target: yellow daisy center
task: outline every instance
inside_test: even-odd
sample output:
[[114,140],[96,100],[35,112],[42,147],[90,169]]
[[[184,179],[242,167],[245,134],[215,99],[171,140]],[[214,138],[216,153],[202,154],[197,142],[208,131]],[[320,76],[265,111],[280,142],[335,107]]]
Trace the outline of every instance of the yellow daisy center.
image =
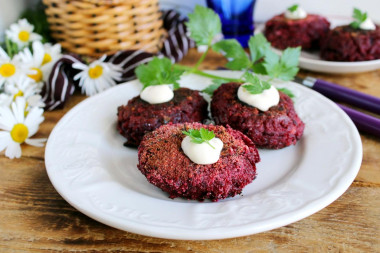
[[30,69],[36,71],[36,74],[29,74],[28,77],[29,77],[36,81],[36,82],[40,82],[42,80],[43,76],[43,75],[42,71],[38,68],[32,68]]
[[21,123],[18,123],[17,125],[16,123],[10,133],[10,134],[13,140],[14,141],[18,143],[22,143],[27,139],[29,131],[28,130],[27,126]]
[[23,42],[27,42],[29,41],[30,33],[27,31],[23,30],[21,31],[20,31],[18,35],[19,39]]
[[4,77],[9,77],[15,74],[16,70],[16,68],[13,64],[9,63],[5,63],[0,66],[0,75]]
[[20,97],[24,96],[24,95],[23,91],[19,90],[16,94],[14,94],[13,98],[14,102],[18,96],[19,97],[20,95]]
[[103,71],[103,67],[99,65],[94,66],[96,67],[89,68],[88,73],[89,77],[93,79],[96,79],[100,77],[101,75],[102,77]]
[[42,66],[43,65],[52,61],[52,58],[50,54],[46,53],[45,52],[44,57],[42,62]]

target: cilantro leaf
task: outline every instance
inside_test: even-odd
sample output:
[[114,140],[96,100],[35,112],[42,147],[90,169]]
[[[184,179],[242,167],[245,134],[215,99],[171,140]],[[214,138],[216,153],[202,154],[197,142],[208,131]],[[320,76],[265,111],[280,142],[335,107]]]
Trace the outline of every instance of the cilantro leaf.
[[204,128],[199,129],[201,130],[195,129],[190,129],[187,131],[182,131],[182,133],[190,137],[191,138],[191,142],[199,144],[205,142],[209,145],[214,149],[216,148],[212,146],[209,141],[215,137],[215,135],[213,131],[210,131]]
[[186,25],[190,33],[190,37],[196,42],[197,46],[202,45],[210,45],[213,39],[216,35],[221,33],[221,22],[219,16],[211,9],[198,5],[196,5],[193,13],[188,14],[189,20]]
[[203,88],[202,92],[207,94],[211,96],[213,95],[214,91],[220,87],[223,83],[228,83],[228,81],[227,80],[219,79],[214,79],[213,81],[212,79],[212,84],[211,84],[204,89]]
[[232,70],[240,70],[245,69],[250,67],[251,63],[247,54],[244,50],[240,43],[235,39],[229,39],[227,40],[222,40],[214,44],[212,47],[214,51],[223,53],[225,56],[229,61],[226,65],[226,67]]
[[270,44],[262,33],[258,33],[250,38],[248,44],[250,50],[251,58],[252,62],[255,63],[264,57],[266,53],[270,48]]
[[287,48],[283,53],[281,57],[280,57],[275,53],[271,50],[267,51],[265,58],[264,66],[268,75],[272,77],[281,79],[285,81],[291,80],[297,74],[299,70],[298,65],[301,48],[297,47],[298,48]]
[[361,12],[358,8],[354,8],[352,18],[353,16],[354,21],[350,23],[350,26],[354,28],[354,29],[358,29],[361,24],[367,19],[367,13],[365,12]]
[[293,92],[286,88],[277,88],[277,90],[282,92],[283,93],[287,95],[291,98],[293,98],[296,96],[292,93]]
[[270,88],[271,86],[269,82],[261,80],[255,75],[249,72],[246,72],[243,76],[248,84],[244,84],[243,87],[244,88],[250,93],[253,94],[260,94],[265,90]]
[[143,85],[143,89],[149,86],[155,85],[166,84],[173,84],[173,88],[175,89],[179,88],[179,83],[177,82],[184,71],[173,68],[173,64],[171,62],[168,58],[162,58],[154,57],[148,64],[139,66],[135,69],[135,73],[137,77]]
[[291,6],[286,10],[290,10],[288,11],[293,12],[297,10],[299,6],[298,4],[295,4]]

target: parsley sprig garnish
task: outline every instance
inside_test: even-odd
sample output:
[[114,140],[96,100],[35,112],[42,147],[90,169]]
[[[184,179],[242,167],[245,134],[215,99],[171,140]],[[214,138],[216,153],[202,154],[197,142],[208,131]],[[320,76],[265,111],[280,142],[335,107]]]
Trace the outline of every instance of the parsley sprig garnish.
[[[213,83],[202,91],[210,95],[223,83],[228,82],[243,82],[246,77],[246,72],[270,76],[270,80],[277,78],[287,81],[293,79],[299,70],[298,65],[298,59],[302,48],[288,48],[284,50],[281,56],[277,55],[273,50],[264,35],[260,33],[250,38],[248,45],[249,49],[249,53],[245,51],[238,41],[234,39],[227,39],[214,43],[213,40],[215,36],[221,33],[221,24],[219,16],[209,8],[197,5],[193,13],[189,14],[189,20],[186,24],[191,37],[197,45],[206,45],[207,49],[200,57],[196,64],[192,67],[175,64],[171,64],[170,60],[165,58],[159,59],[155,58],[152,62],[148,63],[146,68],[139,66],[136,70],[137,77],[143,84],[145,89],[146,86],[168,83],[174,83],[176,88],[179,86],[177,82],[182,74],[187,74],[191,73],[207,77],[213,79]],[[199,67],[205,58],[211,48],[215,51],[223,54],[228,60],[226,67],[232,70],[240,70],[245,73],[239,78],[231,78],[214,75],[200,70]]]
[[246,79],[247,84],[246,84],[242,87],[247,90],[249,93],[254,94],[259,94],[263,92],[265,90],[270,88],[271,86],[269,82],[265,81],[262,80],[252,74],[252,73],[247,72],[244,74],[244,78]]
[[363,22],[367,19],[367,12],[361,12],[359,9],[355,8],[354,8],[352,17],[354,18],[354,21],[350,23],[350,26],[355,29],[358,29]]
[[229,61],[226,66],[233,70],[249,70],[259,74],[267,75],[273,78],[278,78],[287,81],[293,79],[299,70],[298,65],[298,60],[300,55],[301,49],[300,47],[294,48],[287,48],[280,57],[271,48],[270,44],[266,39],[263,34],[260,33],[250,38],[249,45],[250,53],[251,57],[248,56],[240,44],[234,39],[220,41],[213,45],[213,49],[224,54]]
[[180,87],[178,81],[185,70],[175,69],[174,68],[171,62],[168,58],[161,58],[155,57],[147,64],[138,66],[135,71],[137,77],[143,85],[143,89],[149,86],[155,85],[168,84],[173,84],[173,88],[176,89]]
[[186,25],[190,33],[190,37],[196,42],[197,46],[204,45],[210,45],[212,41],[215,36],[221,33],[221,22],[219,16],[211,9],[197,5],[194,11],[195,12],[188,14],[189,20]]
[[293,12],[297,10],[299,6],[298,4],[295,4],[286,9],[289,10],[291,12]]
[[191,142],[199,144],[205,142],[211,147],[214,149],[215,149],[215,147],[211,145],[209,141],[213,139],[215,136],[214,132],[212,131],[210,131],[204,128],[200,128],[199,130],[197,129],[190,129],[187,131],[182,131],[182,133],[190,137],[191,138]]

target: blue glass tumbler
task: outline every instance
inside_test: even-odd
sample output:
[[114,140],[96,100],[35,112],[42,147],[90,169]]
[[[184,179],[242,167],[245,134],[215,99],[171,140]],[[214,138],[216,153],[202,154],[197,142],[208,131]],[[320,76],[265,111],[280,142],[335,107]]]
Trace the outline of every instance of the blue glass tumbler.
[[240,42],[243,47],[248,47],[248,41],[254,30],[253,17],[253,13],[256,0],[207,0],[207,4],[209,8],[213,9],[220,17],[222,24],[222,30],[223,34],[226,39],[231,38],[235,38]]

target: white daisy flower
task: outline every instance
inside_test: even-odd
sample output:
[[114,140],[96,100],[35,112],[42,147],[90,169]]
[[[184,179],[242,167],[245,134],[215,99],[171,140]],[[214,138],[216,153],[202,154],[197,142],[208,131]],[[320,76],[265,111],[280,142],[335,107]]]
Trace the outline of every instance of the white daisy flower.
[[6,156],[12,159],[21,157],[21,144],[25,142],[26,143],[33,146],[41,147],[45,144],[42,143],[46,141],[46,138],[36,139],[30,139],[31,135],[32,136],[38,131],[39,125],[44,119],[43,115],[43,109],[35,107],[30,110],[25,117],[25,104],[26,102],[24,98],[18,97],[15,102],[12,103],[11,108],[7,107],[0,107],[0,129],[5,130],[0,132],[0,152],[5,149],[5,156]]
[[[11,96],[11,100],[8,105],[9,106],[13,100],[14,101],[15,101],[17,97],[24,97],[26,101],[27,105],[27,111],[28,111],[33,107],[44,107],[45,105],[42,101],[42,96],[39,94],[41,91],[40,87],[34,82],[29,78],[25,77],[21,77],[16,83],[7,85],[5,89],[5,92],[9,94]],[[1,105],[1,101],[0,99],[0,103]],[[9,102],[9,97],[8,100]]]
[[[45,57],[45,52],[43,44],[39,41],[34,41],[32,45],[33,53],[31,51],[28,47],[18,53],[14,58],[18,59],[19,61],[23,63],[26,68],[31,72],[27,76],[35,81],[38,85],[38,87],[42,88],[44,83],[49,77],[53,65],[49,64],[43,64]],[[48,60],[52,61],[52,59],[49,59],[49,56],[47,56]]]
[[89,96],[94,95],[106,89],[116,85],[116,81],[120,81],[122,74],[122,68],[118,65],[110,63],[104,62],[106,55],[88,65],[78,62],[73,64],[72,67],[76,69],[83,70],[74,76],[74,80],[79,80],[79,85],[82,89],[82,93],[84,93]]
[[61,45],[58,43],[53,45],[50,43],[47,43],[43,44],[44,51],[44,55],[42,63],[43,68],[50,69],[50,73],[53,66],[62,56],[61,51]]
[[29,45],[30,42],[38,40],[40,40],[43,38],[38,34],[33,32],[34,28],[34,26],[29,23],[26,19],[22,19],[17,21],[19,22],[11,25],[9,30],[6,30],[6,34],[7,38],[18,45],[19,49]]
[[0,90],[4,84],[5,83],[12,83],[16,82],[19,78],[19,77],[27,74],[24,67],[22,67],[21,62],[16,58],[10,59],[10,58],[6,52],[0,47]]

